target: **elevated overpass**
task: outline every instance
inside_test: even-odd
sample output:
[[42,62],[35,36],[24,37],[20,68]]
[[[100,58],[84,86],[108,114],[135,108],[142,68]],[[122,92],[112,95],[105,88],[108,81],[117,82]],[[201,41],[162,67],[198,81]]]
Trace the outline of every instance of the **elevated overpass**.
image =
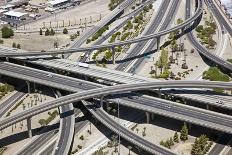
[[[149,102],[158,103],[158,106],[153,107],[151,106],[148,108],[153,109],[155,108],[154,113],[173,118],[200,125],[218,130],[230,133],[232,130],[227,127],[232,125],[231,120],[232,122],[231,116],[229,116],[194,107],[188,106],[165,100],[152,97],[141,96],[141,100],[135,99],[131,101],[134,105],[137,103],[141,104],[137,108],[142,108],[146,101],[149,100]],[[68,77],[61,75],[53,74],[53,78],[49,78],[47,75],[51,73],[49,72],[42,71],[18,65],[2,62],[0,65],[0,74],[17,78],[45,85],[52,87],[69,91],[74,92],[83,92],[83,90],[89,90],[99,88],[99,93],[97,97],[108,94],[115,93],[114,91],[110,91],[110,93],[107,93],[107,88],[114,88],[114,87],[102,87],[102,85],[96,84],[89,82]],[[128,91],[135,91],[144,88],[147,86],[146,89],[155,88],[184,88],[188,87],[193,88],[216,88],[231,89],[232,83],[219,82],[197,81],[166,81],[162,82],[158,82],[141,83],[125,85],[132,88],[128,90],[126,89],[115,89],[116,92],[121,90],[121,92]],[[35,113],[31,111],[34,116],[39,112],[46,111],[49,106],[46,103],[45,108],[39,110],[37,109]],[[67,102],[56,102],[51,105],[51,108],[61,105]],[[117,85],[115,88],[124,88],[124,85]],[[128,102],[125,100],[120,100],[123,102]],[[149,87],[149,83],[152,85]],[[91,91],[89,91],[91,97]],[[59,98],[57,101],[61,101]],[[117,101],[115,98],[115,104]],[[172,108],[169,108],[170,104]],[[136,106],[130,106],[134,108]],[[137,87],[132,87],[135,85]],[[75,101],[69,102],[71,103]],[[230,120],[227,119],[230,118]]]

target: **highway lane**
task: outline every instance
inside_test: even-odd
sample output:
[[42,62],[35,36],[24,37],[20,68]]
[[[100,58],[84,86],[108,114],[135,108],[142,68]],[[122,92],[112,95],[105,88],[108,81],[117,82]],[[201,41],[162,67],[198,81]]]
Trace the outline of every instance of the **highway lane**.
[[[86,120],[82,121],[75,123],[75,131],[74,135],[78,134],[87,124],[88,126],[88,122],[89,121]],[[55,149],[55,142],[50,145],[39,154],[42,155],[51,155],[51,154],[53,150],[54,147]]]
[[165,148],[154,144],[142,138],[129,130],[130,130],[119,124],[115,123],[115,120],[114,120],[110,117],[108,115],[103,109],[99,108],[92,108],[92,105],[94,104],[87,102],[83,101],[83,103],[94,116],[95,117],[102,123],[107,127],[116,133],[117,133],[129,142],[136,145],[153,154],[160,155],[175,155],[175,153],[173,153],[169,150]]
[[[161,31],[162,31],[168,28],[168,26],[171,22],[173,20],[174,16],[178,9],[178,4],[179,6],[180,1],[176,1],[178,0],[174,1],[175,2],[169,11],[169,12],[166,19],[165,20],[162,25],[160,29],[158,30]],[[146,57],[141,57],[143,58],[136,59],[134,65],[133,63],[133,67],[130,67],[128,71],[127,72],[131,73],[135,73],[137,69],[145,63]],[[157,40],[155,39],[153,40],[149,43],[149,44],[147,48],[145,48],[144,52],[149,51],[147,52],[154,50],[155,45],[157,44]]]
[[[204,47],[200,44],[194,36],[192,32],[189,32],[187,35],[188,39],[197,51],[213,62],[227,69],[231,72],[232,72],[232,63],[229,62],[217,56],[211,52],[210,52]],[[191,9],[191,5],[189,0],[187,0],[186,3],[186,14],[185,16],[187,20],[191,15],[190,16],[191,12],[190,14]]]
[[[60,122],[60,126],[58,136],[58,138],[56,142],[55,147],[53,147],[53,149],[52,154],[59,155],[68,155],[69,151],[71,147],[74,135],[75,117],[74,112],[74,108],[72,103],[70,104],[59,107],[60,109],[60,118],[61,116]],[[57,96],[60,97],[62,96],[60,92],[61,91],[56,91]],[[66,116],[62,116],[67,114],[69,113],[70,114]]]
[[[161,92],[165,94],[167,94],[173,96],[182,98],[194,101],[198,101],[199,102],[204,103],[207,105],[212,105],[214,106],[223,108],[232,110],[232,105],[231,103],[232,95],[222,94],[216,93],[211,91],[203,90],[197,90],[179,89],[174,89],[172,90],[162,90]],[[218,103],[218,101],[222,101],[222,104]]]
[[23,92],[18,91],[13,94],[13,95],[2,101],[1,101],[2,103],[0,105],[0,117],[3,117],[8,110],[10,110],[10,108],[14,105],[16,105],[14,104],[25,96],[25,93]]
[[216,144],[208,154],[209,155],[219,155],[225,147],[232,137],[232,135],[227,134],[223,134],[219,139]]
[[[104,48],[110,48],[123,45],[135,43],[139,42],[156,38],[170,33],[174,31],[183,29],[187,27],[193,23],[193,21],[197,20],[197,19],[202,17],[202,7],[203,3],[202,0],[198,0],[198,7],[194,15],[190,18],[189,18],[181,24],[172,28],[154,34],[146,35],[148,36],[139,37],[134,39],[128,40],[122,42],[112,43],[100,45],[96,45],[89,47],[77,48],[73,48],[65,50],[40,52],[29,52],[25,53],[19,52],[15,52],[18,50],[16,49],[10,53],[10,51],[6,52],[2,51],[0,57],[10,57],[29,56],[50,55],[59,54],[71,53],[80,52],[85,52],[90,50],[94,50]],[[195,24],[194,25],[195,27]]]
[[[54,130],[46,132],[34,140],[22,150],[19,150],[21,151],[16,154],[18,155],[31,155],[40,149],[41,149],[41,147],[45,144],[56,135],[57,135],[58,130]],[[52,147],[51,149],[53,149]]]
[[[153,33],[156,31],[162,20],[163,19],[166,12],[170,3],[170,0],[165,0],[161,5],[161,6],[157,12],[156,16],[154,18],[149,26],[149,28],[144,30],[145,32],[144,34],[145,36]],[[147,43],[149,41],[142,41],[144,42],[140,42],[134,45],[132,49],[131,47],[128,52],[129,54],[123,59],[125,59],[138,55],[142,50]],[[127,61],[127,62],[120,63],[115,69],[116,70],[123,71],[130,63],[131,65],[131,61]],[[174,4],[177,1],[173,1]],[[173,8],[172,6],[171,8]]]

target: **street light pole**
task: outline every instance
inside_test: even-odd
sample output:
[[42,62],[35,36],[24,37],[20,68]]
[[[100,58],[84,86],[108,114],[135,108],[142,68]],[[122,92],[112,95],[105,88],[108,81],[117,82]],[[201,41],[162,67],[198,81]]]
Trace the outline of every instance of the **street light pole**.
[[118,131],[119,141],[118,151],[118,155],[120,155],[120,132],[119,134],[120,130],[120,115],[119,117],[120,111],[119,113],[120,108],[119,103],[119,98],[118,100],[118,122],[119,126],[117,127],[119,127]]

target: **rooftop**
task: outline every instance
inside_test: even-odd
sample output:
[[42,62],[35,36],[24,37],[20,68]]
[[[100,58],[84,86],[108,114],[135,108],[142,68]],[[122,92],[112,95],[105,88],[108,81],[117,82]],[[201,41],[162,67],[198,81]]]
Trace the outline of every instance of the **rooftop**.
[[27,14],[28,13],[24,13],[12,11],[7,11],[9,12],[4,13],[4,15],[16,17],[21,17]]
[[53,1],[48,1],[48,4],[54,5],[65,2],[70,1],[68,0],[51,0]]

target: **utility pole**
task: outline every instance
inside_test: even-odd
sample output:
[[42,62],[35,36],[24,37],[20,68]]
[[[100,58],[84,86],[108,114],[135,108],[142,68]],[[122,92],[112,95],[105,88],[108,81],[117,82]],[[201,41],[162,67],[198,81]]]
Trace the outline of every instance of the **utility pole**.
[[119,123],[118,128],[119,128],[118,131],[119,140],[118,151],[118,155],[120,155],[120,113],[119,109],[120,111],[119,100],[118,98],[118,125]]

